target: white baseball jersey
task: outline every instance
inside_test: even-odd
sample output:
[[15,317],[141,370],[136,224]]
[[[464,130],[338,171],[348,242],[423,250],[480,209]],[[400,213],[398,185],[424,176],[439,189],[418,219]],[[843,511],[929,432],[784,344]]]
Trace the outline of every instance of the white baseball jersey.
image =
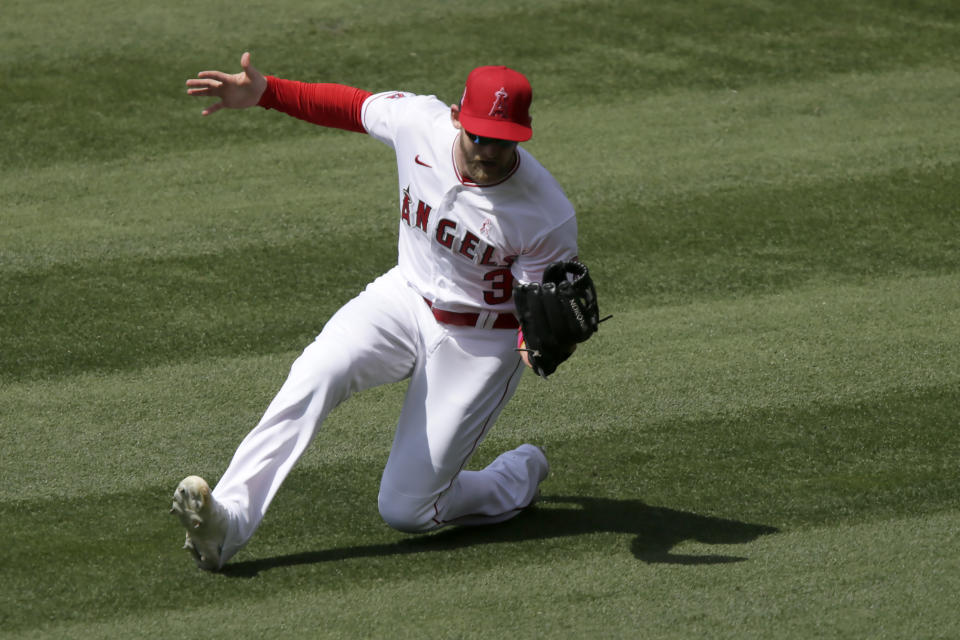
[[515,279],[526,282],[540,280],[543,271],[551,262],[575,258],[577,230],[573,207],[554,177],[523,148],[517,147],[517,161],[511,173],[496,185],[478,186],[459,174],[454,161],[454,146],[459,132],[450,121],[450,108],[434,96],[420,96],[402,92],[384,92],[366,99],[362,112],[363,125],[371,136],[395,149],[398,165],[400,211],[398,265],[410,285],[439,308],[455,311],[480,308],[502,312],[513,311],[512,288]]
[[483,524],[510,519],[537,498],[538,488],[550,469],[541,449],[526,443],[505,452],[481,471],[464,468],[517,388],[523,369],[512,331],[480,325],[461,326],[444,320],[436,311],[513,313],[512,290],[513,281],[538,281],[549,263],[577,257],[574,209],[555,180],[529,153],[518,147],[515,168],[497,185],[477,186],[458,173],[453,155],[459,132],[450,121],[450,109],[434,97],[394,92],[372,95],[363,102],[362,122],[369,134],[396,150],[399,176],[399,263],[335,313],[291,368],[289,376],[255,428],[243,440],[212,494],[230,517],[220,556],[221,566],[251,538],[284,479],[316,435],[326,415],[352,394],[375,386],[409,380],[388,459],[381,478],[377,504],[384,521],[403,531],[425,531],[452,524]]

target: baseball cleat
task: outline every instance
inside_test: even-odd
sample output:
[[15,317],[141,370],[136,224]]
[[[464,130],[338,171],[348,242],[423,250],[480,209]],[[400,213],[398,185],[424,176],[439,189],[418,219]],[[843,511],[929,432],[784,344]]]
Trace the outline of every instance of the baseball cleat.
[[225,509],[211,494],[210,487],[204,479],[198,476],[189,476],[180,482],[174,493],[170,513],[176,515],[186,531],[184,548],[190,552],[199,568],[213,571],[221,568],[221,555],[223,543],[226,535],[229,517]]

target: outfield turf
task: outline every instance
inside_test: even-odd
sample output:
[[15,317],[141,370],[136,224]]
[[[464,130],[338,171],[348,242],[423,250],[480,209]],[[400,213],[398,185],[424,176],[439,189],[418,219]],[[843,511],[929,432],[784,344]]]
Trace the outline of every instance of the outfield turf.
[[[0,638],[236,637],[449,638],[958,638],[960,575],[960,6],[948,0],[670,2],[494,0],[475,6],[419,1],[227,3],[6,0],[0,25],[0,540]],[[580,212],[581,255],[595,274],[603,313],[615,317],[547,382],[529,375],[470,466],[477,468],[525,440],[546,446],[553,469],[538,507],[503,525],[411,536],[390,530],[377,515],[376,493],[405,386],[394,385],[362,393],[337,409],[279,494],[257,535],[222,574],[200,573],[180,546],[183,532],[167,512],[175,483],[191,472],[216,481],[241,437],[256,423],[296,356],[339,306],[396,261],[395,161],[389,149],[361,135],[323,129],[258,109],[203,117],[182,82],[202,69],[236,70],[245,49],[261,71],[295,79],[350,83],[373,91],[407,89],[456,101],[467,71],[479,64],[504,63],[528,73],[534,87],[534,138],[526,145],[557,177]]]

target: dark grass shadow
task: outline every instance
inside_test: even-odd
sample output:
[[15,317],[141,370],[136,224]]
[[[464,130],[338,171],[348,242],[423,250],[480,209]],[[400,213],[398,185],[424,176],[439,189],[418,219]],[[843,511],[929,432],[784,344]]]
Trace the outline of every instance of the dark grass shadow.
[[621,500],[585,497],[545,496],[535,507],[505,523],[483,527],[455,527],[432,534],[412,537],[391,543],[335,548],[247,561],[227,565],[221,573],[234,577],[253,577],[262,571],[281,567],[337,561],[346,559],[446,551],[477,545],[566,537],[602,532],[634,534],[629,550],[642,562],[687,565],[723,564],[745,561],[745,557],[719,554],[697,555],[672,553],[672,548],[685,541],[722,545],[749,543],[760,536],[779,532],[774,527],[708,516],[648,505],[639,500]]

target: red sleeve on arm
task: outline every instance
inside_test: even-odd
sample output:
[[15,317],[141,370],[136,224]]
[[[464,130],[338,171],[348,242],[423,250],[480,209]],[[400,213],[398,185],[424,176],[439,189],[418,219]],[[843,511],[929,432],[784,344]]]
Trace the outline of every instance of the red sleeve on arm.
[[295,117],[318,125],[365,133],[361,118],[362,103],[373,94],[364,90],[339,84],[323,83],[308,83],[281,79],[267,75],[268,86],[258,104],[267,109],[274,109]]

